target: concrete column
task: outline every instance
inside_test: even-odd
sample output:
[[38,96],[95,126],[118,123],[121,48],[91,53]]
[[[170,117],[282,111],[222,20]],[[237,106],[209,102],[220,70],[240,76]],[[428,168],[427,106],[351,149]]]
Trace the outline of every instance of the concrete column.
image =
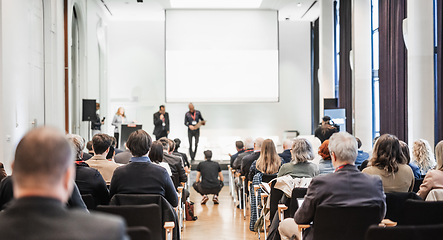
[[319,64],[319,72],[318,74],[320,90],[320,117],[323,117],[324,113],[323,98],[334,98],[334,30],[333,0],[322,0],[318,2],[320,7],[319,20],[319,57],[320,55]]
[[408,133],[410,146],[416,139],[425,139],[434,147],[434,77],[433,50],[434,46],[433,39],[433,0],[408,0],[407,5],[407,29],[408,29],[406,42],[408,50],[408,111],[409,131]]
[[373,118],[372,109],[372,75],[371,52],[371,0],[353,0],[353,22],[352,26],[353,38],[354,71],[353,69],[354,83],[354,102],[353,106],[354,114],[354,135],[359,138],[363,144],[362,149],[369,152],[372,148],[372,122]]

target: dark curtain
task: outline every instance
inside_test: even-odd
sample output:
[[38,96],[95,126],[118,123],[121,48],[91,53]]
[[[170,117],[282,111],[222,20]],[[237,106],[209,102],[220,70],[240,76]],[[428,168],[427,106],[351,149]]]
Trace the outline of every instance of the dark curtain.
[[436,127],[436,139],[435,144],[436,144],[443,139],[443,68],[442,70],[443,62],[443,38],[442,34],[443,30],[443,0],[437,0],[437,27],[436,25],[437,33],[437,66],[435,66],[437,70],[436,72],[437,74],[436,92],[437,96],[436,109],[437,122]]
[[340,0],[339,14],[340,34],[339,67],[339,98],[338,96],[339,107],[346,109],[346,131],[352,134],[352,73],[350,65],[350,53],[352,46],[352,20],[351,16],[352,12],[352,1],[346,0]]
[[318,79],[319,61],[319,19],[318,19],[312,23],[311,28],[311,66],[312,74],[311,72],[312,79],[311,84],[312,94],[311,92],[312,98],[312,114],[313,114],[312,118],[311,131],[313,135],[316,128],[317,128],[320,121],[319,104],[320,99],[319,98],[319,83]]
[[404,43],[402,28],[402,22],[407,16],[407,9],[406,0],[379,0],[379,83],[380,93],[380,134],[388,133],[395,135],[400,139],[407,142],[408,134],[407,75],[407,50]]

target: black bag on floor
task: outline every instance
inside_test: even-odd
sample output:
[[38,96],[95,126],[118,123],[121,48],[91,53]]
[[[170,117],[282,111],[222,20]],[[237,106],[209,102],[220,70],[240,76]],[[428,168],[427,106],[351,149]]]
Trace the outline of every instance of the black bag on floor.
[[186,221],[193,221],[197,220],[197,216],[194,216],[194,202],[190,201],[186,201],[185,204]]

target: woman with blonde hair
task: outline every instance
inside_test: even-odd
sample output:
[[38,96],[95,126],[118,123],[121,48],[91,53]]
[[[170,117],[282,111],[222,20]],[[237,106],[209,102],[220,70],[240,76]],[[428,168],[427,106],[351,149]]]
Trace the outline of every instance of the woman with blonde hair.
[[276,150],[275,145],[272,139],[265,139],[262,144],[259,158],[253,162],[250,168],[249,175],[249,180],[252,181],[254,176],[259,172],[266,174],[272,175],[277,173],[281,167],[282,161]]
[[301,177],[311,178],[317,176],[319,173],[318,165],[309,161],[314,159],[314,154],[313,149],[311,143],[307,139],[303,138],[296,138],[293,142],[291,153],[292,153],[292,158],[291,162],[284,164],[279,171],[277,176],[279,177],[290,174],[294,178],[303,178]]
[[126,119],[125,110],[123,107],[119,107],[112,121],[112,125],[115,127],[114,132],[114,136],[116,139],[116,148],[120,147],[119,146],[119,125],[126,122]]
[[412,159],[413,159],[412,163],[416,165],[420,168],[421,175],[424,176],[426,175],[428,171],[435,167],[435,163],[434,154],[433,154],[430,146],[428,142],[429,141],[427,141],[423,139],[418,139],[420,140],[415,141],[413,145],[412,152]]
[[435,148],[435,154],[437,162],[436,169],[437,170],[430,170],[426,175],[423,181],[417,194],[425,200],[429,192],[433,189],[443,189],[443,141],[440,141]]
[[407,160],[402,151],[399,139],[396,136],[388,134],[383,134],[376,142],[374,148],[372,157],[369,162],[369,166],[361,172],[372,175],[377,175],[381,177],[384,191],[385,193],[398,192],[408,192],[412,191],[414,183],[414,176],[411,168],[407,164]]

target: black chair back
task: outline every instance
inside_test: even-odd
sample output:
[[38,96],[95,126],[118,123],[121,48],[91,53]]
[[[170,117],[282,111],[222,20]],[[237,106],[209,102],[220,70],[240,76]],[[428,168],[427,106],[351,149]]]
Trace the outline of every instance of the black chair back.
[[380,206],[348,207],[318,206],[314,218],[314,231],[313,236],[315,240],[341,240],[346,239],[359,240],[363,240],[366,232],[370,225],[380,223]]
[[398,225],[426,225],[439,224],[443,224],[443,201],[433,201],[407,200],[404,205],[402,212],[402,217],[398,221]]
[[409,199],[423,200],[416,193],[410,192],[396,192],[394,193],[386,193],[386,201],[387,209],[386,213],[385,218],[395,222],[399,221],[402,215],[402,210],[406,201]]
[[162,240],[163,238],[162,234],[163,230],[161,219],[161,211],[160,207],[156,204],[147,204],[145,205],[129,205],[123,206],[101,205],[97,206],[97,211],[118,215],[124,218],[128,227],[137,227],[139,226],[148,228],[151,235],[151,239],[156,240]]
[[272,223],[275,214],[278,210],[278,204],[279,204],[283,203],[281,201],[284,194],[280,189],[275,188],[275,185],[276,181],[274,181],[271,183],[270,200],[270,220]]
[[289,206],[288,211],[285,211],[285,218],[289,217],[293,217],[295,213],[298,209],[300,207],[298,203],[297,198],[304,198],[307,192],[307,188],[294,188],[292,192],[291,199]]
[[272,180],[277,177],[277,174],[263,174],[262,178],[262,182],[264,182],[268,183]]
[[128,227],[127,229],[127,233],[131,240],[148,240],[152,239],[151,233],[150,232],[148,228],[139,226],[141,227]]
[[97,207],[96,206],[94,198],[91,194],[82,194],[81,197],[86,206],[88,210],[93,210]]
[[423,182],[423,178],[419,179],[415,179],[413,190],[414,193],[417,193],[419,191],[420,187],[420,186]]
[[412,226],[381,227],[377,225],[373,225],[367,230],[365,240],[391,240],[395,239],[408,240],[418,240],[441,239],[441,233],[443,229],[443,224],[436,225]]

